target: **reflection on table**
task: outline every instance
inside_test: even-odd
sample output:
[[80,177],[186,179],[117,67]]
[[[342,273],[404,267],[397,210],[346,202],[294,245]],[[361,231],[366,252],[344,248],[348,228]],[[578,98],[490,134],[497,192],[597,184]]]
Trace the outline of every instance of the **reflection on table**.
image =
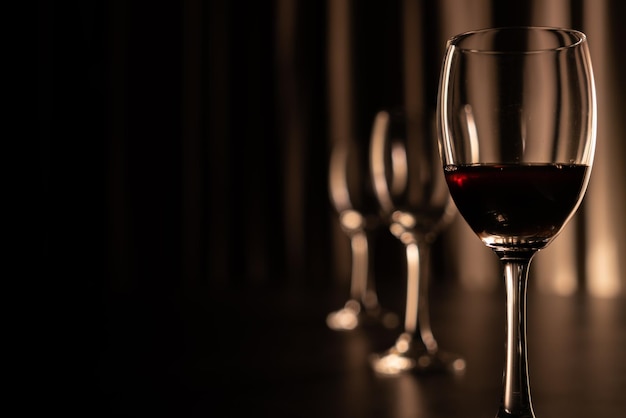
[[[419,376],[412,375],[384,378],[374,375],[368,364],[369,354],[389,346],[397,334],[396,330],[373,328],[347,332],[332,331],[325,325],[326,314],[341,301],[341,296],[313,290],[221,292],[203,300],[190,301],[183,313],[177,336],[166,326],[134,335],[128,318],[137,314],[130,305],[111,316],[109,323],[112,330],[109,348],[103,355],[102,372],[105,398],[112,415],[121,416],[148,413],[159,416],[194,417],[198,416],[311,417],[369,417],[478,418],[495,416],[500,399],[504,346],[504,295],[499,292],[480,293],[452,287],[433,289],[432,320],[439,339],[467,359],[467,371],[457,376],[441,375]],[[626,301],[622,299],[596,299],[586,296],[557,297],[534,292],[529,293],[528,328],[530,378],[535,410],[539,417],[598,418],[620,416],[626,409]]]

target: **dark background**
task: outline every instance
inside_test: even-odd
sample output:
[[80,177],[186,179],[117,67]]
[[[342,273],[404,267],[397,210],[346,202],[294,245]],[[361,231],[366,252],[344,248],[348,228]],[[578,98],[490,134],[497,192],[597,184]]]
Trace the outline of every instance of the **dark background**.
[[[286,3],[265,1],[198,1],[164,2],[115,0],[76,2],[38,2],[38,116],[42,207],[40,240],[44,271],[55,271],[59,278],[43,288],[61,294],[51,304],[65,315],[47,319],[74,343],[69,348],[54,342],[71,362],[79,361],[77,376],[97,378],[81,388],[108,404],[107,382],[114,370],[125,370],[130,377],[126,384],[144,381],[151,364],[161,359],[184,355],[194,344],[194,327],[211,325],[197,314],[223,292],[253,292],[257,289],[304,289],[313,295],[326,292],[347,293],[346,280],[338,275],[350,263],[327,196],[327,162],[330,148],[328,102],[328,3],[321,1],[299,1],[290,19],[278,18]],[[352,113],[355,139],[366,142],[374,113],[380,108],[403,102],[401,1],[352,3],[351,12],[353,82]],[[444,44],[438,26],[444,14],[438,2],[420,1],[424,64],[424,104],[434,109],[439,66]],[[531,7],[523,2],[491,2],[492,26],[526,24],[531,20]],[[383,233],[377,257],[388,260],[389,287],[401,283],[403,268],[399,244]],[[623,34],[624,2],[609,0],[608,34]],[[278,47],[277,24],[290,21],[294,53],[286,58]],[[583,1],[570,3],[573,28],[583,25]],[[454,282],[446,261],[440,258],[434,263],[446,282]],[[615,97],[624,97],[624,78],[616,79]],[[616,189],[623,188],[623,179],[618,179]]]

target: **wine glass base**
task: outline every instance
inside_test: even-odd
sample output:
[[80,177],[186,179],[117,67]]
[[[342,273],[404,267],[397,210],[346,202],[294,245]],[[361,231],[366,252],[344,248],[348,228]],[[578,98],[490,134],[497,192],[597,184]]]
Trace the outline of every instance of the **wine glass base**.
[[399,326],[399,318],[397,314],[383,309],[379,306],[372,308],[366,309],[359,303],[353,300],[349,300],[344,307],[327,315],[326,322],[328,327],[333,330],[340,331],[349,331],[364,326],[378,324],[388,329],[393,329]]
[[424,348],[409,347],[406,351],[399,351],[396,345],[382,354],[376,354],[371,356],[370,363],[375,373],[382,376],[393,376],[406,373],[425,374],[458,374],[463,373],[466,367],[465,359],[453,353],[438,350],[431,353]]

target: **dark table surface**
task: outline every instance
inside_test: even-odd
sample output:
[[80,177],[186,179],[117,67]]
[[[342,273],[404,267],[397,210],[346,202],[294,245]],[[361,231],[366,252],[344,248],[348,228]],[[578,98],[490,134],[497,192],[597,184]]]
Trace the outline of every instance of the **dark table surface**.
[[[433,329],[441,348],[461,354],[468,361],[465,373],[455,376],[444,375],[380,377],[373,374],[367,362],[370,354],[390,347],[399,331],[374,327],[348,332],[331,331],[325,324],[326,313],[341,306],[345,295],[314,290],[271,290],[265,289],[215,292],[204,302],[190,302],[174,322],[165,312],[160,323],[152,318],[141,321],[141,313],[109,319],[109,340],[101,356],[100,377],[105,408],[110,416],[235,417],[334,417],[479,418],[495,416],[500,401],[504,345],[504,293],[469,291],[453,286],[433,290],[431,311]],[[626,302],[623,298],[603,299],[582,295],[563,297],[528,291],[528,333],[530,378],[535,412],[539,418],[612,418],[626,416]]]

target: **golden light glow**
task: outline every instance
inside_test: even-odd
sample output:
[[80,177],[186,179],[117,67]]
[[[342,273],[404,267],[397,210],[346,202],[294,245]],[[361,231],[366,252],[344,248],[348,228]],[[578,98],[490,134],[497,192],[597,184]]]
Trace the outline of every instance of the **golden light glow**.
[[466,368],[466,361],[463,359],[459,358],[452,363],[452,367],[455,372],[461,372],[465,370]]
[[347,302],[344,308],[335,312],[333,312],[327,316],[327,324],[329,328],[340,331],[343,330],[354,330],[358,325],[358,317],[360,310],[360,306],[358,302],[352,300]]
[[345,210],[340,215],[340,222],[342,226],[346,229],[350,231],[355,231],[363,228],[364,224],[364,219],[362,215],[358,212],[354,210]]
[[415,363],[414,360],[395,353],[390,353],[386,355],[378,358],[373,363],[373,367],[376,373],[389,376],[398,375],[403,373],[415,367]]
[[584,2],[584,14],[586,21],[586,32],[593,41],[591,52],[594,67],[598,104],[598,138],[591,177],[584,203],[586,228],[585,233],[587,253],[586,258],[586,290],[590,295],[600,297],[615,297],[626,294],[626,245],[625,236],[622,231],[626,231],[626,196],[624,182],[626,178],[623,161],[624,155],[623,126],[620,130],[620,124],[623,119],[623,106],[619,106],[621,95],[615,93],[615,81],[623,75],[617,71],[617,66],[613,64],[614,51],[610,49],[613,43],[606,28],[605,16],[610,13],[606,0],[596,2]]
[[573,295],[578,290],[578,283],[579,273],[577,269],[577,235],[576,222],[570,222],[563,230],[561,234],[545,249],[540,252],[533,262],[532,269],[531,280],[536,279],[539,290],[546,293],[557,294],[563,296]]
[[617,253],[617,244],[609,234],[602,239],[598,239],[589,250],[588,255],[588,263],[589,267],[587,273],[588,277],[587,286],[587,290],[591,295],[601,297],[613,297],[618,295],[621,291],[621,284],[619,280],[619,267],[618,265],[619,257]]

